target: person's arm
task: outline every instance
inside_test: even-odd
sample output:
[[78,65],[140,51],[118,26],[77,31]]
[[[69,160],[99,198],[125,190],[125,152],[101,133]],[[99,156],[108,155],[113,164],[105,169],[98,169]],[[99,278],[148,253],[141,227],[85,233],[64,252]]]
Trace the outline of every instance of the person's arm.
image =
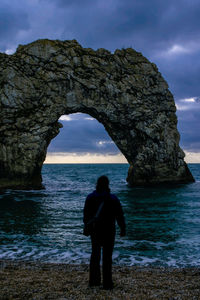
[[117,201],[116,202],[116,216],[117,224],[119,225],[120,229],[120,236],[122,237],[126,235],[126,227],[124,215],[122,207],[120,202],[118,198],[116,196]]
[[83,213],[83,220],[84,224],[88,223],[88,222],[91,218],[91,210],[90,199],[90,195],[88,195],[85,202]]

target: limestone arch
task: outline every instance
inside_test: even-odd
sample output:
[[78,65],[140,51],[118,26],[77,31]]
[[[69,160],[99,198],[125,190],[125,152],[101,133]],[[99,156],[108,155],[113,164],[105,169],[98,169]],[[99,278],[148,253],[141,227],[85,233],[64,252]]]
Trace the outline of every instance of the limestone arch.
[[47,148],[52,138],[58,134],[60,126],[58,120],[61,115],[78,112],[87,113],[101,122],[112,139],[130,164],[127,180],[131,186],[138,185],[149,185],[169,182],[170,183],[190,182],[194,180],[184,160],[184,154],[179,145],[179,135],[177,128],[176,110],[172,94],[168,91],[168,86],[155,65],[151,63],[141,54],[130,48],[121,50],[116,50],[114,54],[104,49],[93,50],[81,47],[76,41],[61,41],[39,40],[25,46],[19,46],[14,55],[0,54],[1,73],[0,78],[0,128],[1,132],[0,143],[0,188],[42,188],[41,168],[46,155]]

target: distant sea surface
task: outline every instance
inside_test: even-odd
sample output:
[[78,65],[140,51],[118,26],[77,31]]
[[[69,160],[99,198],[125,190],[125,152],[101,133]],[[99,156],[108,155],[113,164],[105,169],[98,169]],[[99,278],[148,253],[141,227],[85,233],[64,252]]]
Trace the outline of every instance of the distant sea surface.
[[197,182],[191,184],[151,188],[129,188],[125,180],[128,169],[128,164],[45,164],[43,168],[43,183],[47,189],[38,191],[16,191],[8,190],[0,194],[0,259],[9,259],[64,263],[88,263],[91,250],[90,239],[82,234],[83,225],[82,220],[84,203],[87,195],[94,190],[97,177],[105,173],[110,179],[112,192],[118,196],[124,209],[127,226],[127,236],[119,239],[119,232],[117,232],[115,248],[113,256],[113,264],[138,265],[174,266],[179,267],[200,265],[200,164],[189,164],[190,169]]

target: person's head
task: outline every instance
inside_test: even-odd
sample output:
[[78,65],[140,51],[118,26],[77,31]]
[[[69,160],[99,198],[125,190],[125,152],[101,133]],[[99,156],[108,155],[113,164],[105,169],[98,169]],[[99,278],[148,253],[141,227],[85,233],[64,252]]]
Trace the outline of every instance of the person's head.
[[104,176],[100,176],[97,181],[96,188],[97,192],[103,192],[105,191],[110,192],[109,185],[109,180],[107,176],[103,175]]

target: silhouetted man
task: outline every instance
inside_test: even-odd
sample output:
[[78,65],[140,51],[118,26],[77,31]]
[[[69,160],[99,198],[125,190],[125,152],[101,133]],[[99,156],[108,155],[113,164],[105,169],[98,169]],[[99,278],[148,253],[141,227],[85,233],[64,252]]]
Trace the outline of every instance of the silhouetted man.
[[96,190],[92,193],[88,195],[85,202],[84,213],[84,217],[83,221],[86,224],[92,219],[96,216],[97,221],[96,221],[94,230],[91,234],[92,250],[90,261],[90,266],[89,283],[90,287],[100,285],[101,281],[100,265],[101,253],[101,247],[103,250],[103,289],[113,289],[112,274],[112,255],[114,246],[115,234],[115,226],[116,220],[121,230],[120,236],[125,236],[125,222],[122,207],[119,200],[115,195],[110,193],[109,184],[109,179],[105,176],[100,176],[97,181]]

